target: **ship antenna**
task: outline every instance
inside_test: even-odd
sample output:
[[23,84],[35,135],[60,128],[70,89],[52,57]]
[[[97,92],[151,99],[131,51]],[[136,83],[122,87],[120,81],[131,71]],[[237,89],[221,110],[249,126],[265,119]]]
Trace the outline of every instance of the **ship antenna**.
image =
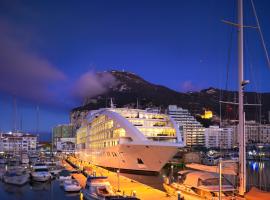
[[17,132],[17,100],[15,96],[13,96],[13,131],[16,132]]

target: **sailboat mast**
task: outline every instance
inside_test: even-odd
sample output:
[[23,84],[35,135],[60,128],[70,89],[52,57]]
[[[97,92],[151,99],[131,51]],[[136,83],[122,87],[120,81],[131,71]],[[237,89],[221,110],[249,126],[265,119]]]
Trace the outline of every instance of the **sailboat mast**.
[[238,76],[239,86],[238,91],[239,105],[238,109],[239,119],[238,130],[239,138],[238,136],[239,142],[239,178],[240,176],[239,193],[240,195],[244,195],[246,191],[246,158],[245,160],[246,154],[245,142],[244,123],[244,114],[243,103],[244,87],[245,83],[244,78],[244,66],[243,39],[244,34],[243,33],[243,0],[238,0]]

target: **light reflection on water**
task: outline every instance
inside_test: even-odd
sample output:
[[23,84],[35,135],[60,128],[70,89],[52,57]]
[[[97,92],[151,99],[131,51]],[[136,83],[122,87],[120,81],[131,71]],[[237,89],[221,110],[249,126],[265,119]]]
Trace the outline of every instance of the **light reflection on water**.
[[247,184],[248,188],[252,188],[250,187],[255,186],[259,188],[260,189],[270,191],[270,161],[247,161]]

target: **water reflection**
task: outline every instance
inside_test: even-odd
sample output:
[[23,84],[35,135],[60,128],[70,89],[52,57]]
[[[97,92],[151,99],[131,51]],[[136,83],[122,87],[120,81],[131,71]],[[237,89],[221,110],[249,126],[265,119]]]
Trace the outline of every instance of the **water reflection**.
[[248,161],[247,164],[247,185],[248,189],[254,186],[260,189],[270,191],[270,162],[268,161]]
[[248,165],[251,169],[253,171],[260,172],[258,171],[263,171],[265,167],[265,162],[255,161],[248,161]]
[[30,188],[31,190],[42,191],[49,191],[51,188],[51,182],[43,182],[45,183],[41,182],[30,182]]
[[41,183],[37,182],[30,182],[26,184],[23,186],[17,186],[6,184],[2,182],[0,182],[0,200],[53,200],[63,200],[61,199],[70,200],[80,200],[80,194],[78,193],[66,193],[60,185],[58,180],[54,180],[50,182]]

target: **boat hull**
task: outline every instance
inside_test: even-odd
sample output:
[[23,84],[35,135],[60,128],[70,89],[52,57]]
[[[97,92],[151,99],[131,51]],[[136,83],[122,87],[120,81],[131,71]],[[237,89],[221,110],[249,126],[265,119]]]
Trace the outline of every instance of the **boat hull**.
[[20,186],[26,184],[29,180],[29,175],[22,175],[24,176],[9,177],[4,176],[3,179],[4,182],[8,184],[16,185]]
[[81,159],[87,162],[91,162],[93,164],[104,167],[111,168],[130,170],[138,171],[159,172],[164,165],[177,153],[178,149],[176,146],[162,145],[140,144],[121,144],[116,146],[102,149],[98,151],[93,151],[89,150],[77,152]]
[[81,189],[81,187],[77,186],[65,186],[64,184],[64,190],[67,192],[79,192]]
[[44,174],[46,173],[42,174],[33,173],[31,174],[32,180],[39,182],[45,182],[51,179],[51,175],[48,173]]

